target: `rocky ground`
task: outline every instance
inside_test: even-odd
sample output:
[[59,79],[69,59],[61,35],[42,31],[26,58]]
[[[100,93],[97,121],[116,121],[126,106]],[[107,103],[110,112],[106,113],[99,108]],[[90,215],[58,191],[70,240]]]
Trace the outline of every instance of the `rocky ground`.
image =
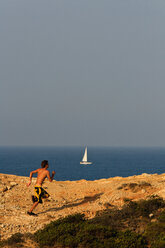
[[0,235],[3,240],[18,232],[25,233],[29,232],[32,233],[41,228],[46,224],[61,217],[76,213],[84,213],[86,217],[90,218],[94,217],[97,211],[115,206],[120,208],[123,205],[126,198],[134,200],[146,199],[151,196],[156,195],[165,198],[165,174],[158,175],[156,174],[151,175],[147,174],[143,174],[138,176],[133,176],[125,178],[119,177],[104,179],[93,181],[80,180],[80,181],[54,181],[51,183],[46,181],[43,186],[51,196],[49,200],[45,200],[44,203],[39,205],[34,212],[39,216],[35,217],[27,215],[27,211],[32,205],[31,196],[33,193],[36,178],[34,178],[30,187],[25,186],[29,180],[29,179],[25,177],[10,175],[0,174]]

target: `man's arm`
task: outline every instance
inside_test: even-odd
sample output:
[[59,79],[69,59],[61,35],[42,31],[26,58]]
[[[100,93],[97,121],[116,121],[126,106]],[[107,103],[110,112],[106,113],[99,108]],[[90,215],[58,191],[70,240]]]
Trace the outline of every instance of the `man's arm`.
[[52,172],[52,176],[50,176],[49,170],[47,173],[47,176],[50,182],[52,182],[55,174],[55,171]]
[[35,170],[31,172],[30,171],[30,175],[29,184],[28,182],[27,187],[30,186],[32,179],[33,174],[37,173],[38,172],[38,168],[37,170]]

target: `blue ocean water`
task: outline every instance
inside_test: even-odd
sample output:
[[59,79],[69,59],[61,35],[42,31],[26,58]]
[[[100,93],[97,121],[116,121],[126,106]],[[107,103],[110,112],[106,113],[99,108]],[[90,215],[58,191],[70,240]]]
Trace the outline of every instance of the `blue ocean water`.
[[100,148],[88,147],[88,160],[94,163],[91,165],[80,165],[80,162],[83,156],[84,148],[80,147],[9,147],[0,147],[0,173],[29,176],[30,172],[40,167],[41,161],[45,159],[49,161],[49,168],[50,172],[55,169],[56,173],[55,180],[59,181],[64,180],[78,180],[82,179],[91,180],[120,176],[125,177],[133,175],[138,175],[144,173],[149,173],[151,174],[156,173],[160,174],[165,172],[165,148]]

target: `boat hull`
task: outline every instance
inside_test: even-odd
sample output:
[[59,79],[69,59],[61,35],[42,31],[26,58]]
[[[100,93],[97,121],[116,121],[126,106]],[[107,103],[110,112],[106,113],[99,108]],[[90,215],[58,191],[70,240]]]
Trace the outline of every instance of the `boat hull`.
[[80,164],[85,165],[89,165],[93,163],[91,162],[80,162]]

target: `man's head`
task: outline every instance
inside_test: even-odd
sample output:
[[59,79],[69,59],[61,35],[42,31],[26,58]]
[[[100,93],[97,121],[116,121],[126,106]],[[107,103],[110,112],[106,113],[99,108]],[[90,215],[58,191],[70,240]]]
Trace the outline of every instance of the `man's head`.
[[41,163],[41,167],[43,168],[47,167],[47,169],[49,165],[47,160],[43,160]]

